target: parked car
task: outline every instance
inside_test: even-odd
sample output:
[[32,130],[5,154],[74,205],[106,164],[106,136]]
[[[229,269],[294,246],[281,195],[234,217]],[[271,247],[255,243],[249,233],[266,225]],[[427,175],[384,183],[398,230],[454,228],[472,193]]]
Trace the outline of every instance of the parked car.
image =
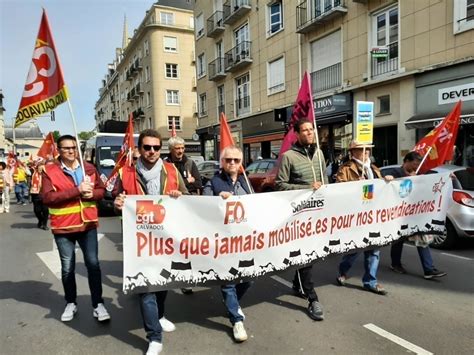
[[[453,193],[451,197],[450,206],[447,212],[446,225],[446,235],[437,235],[431,245],[436,248],[443,249],[451,248],[455,245],[458,238],[463,237],[474,237],[474,168],[470,167],[465,167],[450,165],[444,165],[427,172],[430,173],[443,173],[448,172],[453,173],[455,177],[451,179],[453,186]],[[382,174],[385,170],[385,175],[393,166],[381,167]]]
[[277,164],[277,160],[273,159],[261,159],[252,163],[246,168],[246,172],[249,180],[255,192],[268,192],[275,191],[275,180],[277,173],[278,169]]
[[204,161],[196,165],[201,176],[202,184],[205,185],[219,170],[220,169],[219,162],[214,160],[210,160],[208,161]]

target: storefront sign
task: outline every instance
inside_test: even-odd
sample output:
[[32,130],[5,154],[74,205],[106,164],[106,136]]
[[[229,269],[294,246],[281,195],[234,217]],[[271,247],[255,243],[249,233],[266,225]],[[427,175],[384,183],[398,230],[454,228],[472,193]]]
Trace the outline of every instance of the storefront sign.
[[337,114],[345,112],[352,114],[352,102],[350,93],[344,93],[330,96],[314,100],[314,105],[316,120],[320,116],[326,116],[330,114]]
[[371,53],[372,58],[387,58],[389,54],[389,50],[388,47],[374,47],[376,48],[372,48]]
[[467,84],[449,87],[438,90],[438,103],[439,105],[455,103],[459,101],[459,100],[463,101],[467,101],[474,100],[474,82]]
[[372,102],[356,101],[356,140],[361,143],[371,144],[373,141],[373,130],[374,108],[374,103]]

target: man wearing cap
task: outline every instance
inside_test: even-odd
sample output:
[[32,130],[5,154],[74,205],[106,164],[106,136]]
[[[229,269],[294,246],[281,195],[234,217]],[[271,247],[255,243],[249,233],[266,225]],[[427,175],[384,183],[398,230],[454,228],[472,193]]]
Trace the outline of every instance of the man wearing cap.
[[[315,139],[315,135],[313,122],[307,118],[303,118],[296,123],[294,127],[297,137],[297,142],[287,151],[283,154],[281,163],[275,181],[278,190],[288,190],[311,189],[316,190],[320,188],[322,184],[327,183],[327,177],[320,167],[325,167],[324,155],[320,149],[319,151],[314,143]],[[312,265],[310,265],[296,270],[293,282],[293,289],[296,294],[305,298],[309,301],[307,312],[310,318],[317,321],[324,320],[324,315],[322,306],[314,289],[314,284],[312,278]]]
[[[378,178],[382,178],[380,171],[371,161],[369,157],[373,145],[364,145],[354,140],[349,144],[349,149],[351,158],[340,167],[336,175],[336,182],[343,182],[365,180],[369,180]],[[364,262],[365,272],[362,279],[363,285],[366,290],[381,295],[386,295],[387,291],[378,283],[376,275],[378,269],[380,254],[380,249],[377,249],[364,251]],[[345,286],[349,270],[355,261],[359,253],[353,253],[344,256],[339,266],[339,275],[336,282],[341,286]],[[393,176],[388,175],[383,178],[387,181],[393,180]]]

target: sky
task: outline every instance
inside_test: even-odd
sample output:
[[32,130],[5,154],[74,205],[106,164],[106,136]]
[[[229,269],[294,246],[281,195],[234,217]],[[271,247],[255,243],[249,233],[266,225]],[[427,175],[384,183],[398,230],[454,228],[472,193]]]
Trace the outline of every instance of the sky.
[[[95,128],[94,108],[99,96],[99,89],[107,71],[107,64],[112,63],[115,57],[115,48],[122,46],[124,18],[126,15],[129,38],[140,24],[148,10],[154,2],[153,0],[19,0],[0,0],[0,87],[3,91],[5,112],[4,117],[6,123],[11,123],[17,112],[30,66],[35,42],[38,33],[43,7],[46,9],[52,34],[63,72],[77,126],[78,133],[82,131],[91,131]],[[55,123],[48,117],[37,118],[37,123],[44,134],[58,129],[61,134],[73,134],[72,119],[66,102],[55,110]]]

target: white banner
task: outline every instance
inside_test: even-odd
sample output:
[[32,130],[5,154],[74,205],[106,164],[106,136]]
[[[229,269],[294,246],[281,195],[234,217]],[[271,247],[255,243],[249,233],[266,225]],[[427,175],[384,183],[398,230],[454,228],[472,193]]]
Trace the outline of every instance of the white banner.
[[251,278],[297,266],[303,266],[330,255],[385,245],[399,238],[419,233],[444,234],[446,213],[452,192],[452,184],[447,173],[399,179],[386,184],[382,179],[326,185],[316,191],[302,190],[235,196],[225,200],[219,197],[199,196],[185,196],[175,199],[165,196],[127,196],[123,212],[124,292],[143,292],[215,283],[226,283],[243,278]]

